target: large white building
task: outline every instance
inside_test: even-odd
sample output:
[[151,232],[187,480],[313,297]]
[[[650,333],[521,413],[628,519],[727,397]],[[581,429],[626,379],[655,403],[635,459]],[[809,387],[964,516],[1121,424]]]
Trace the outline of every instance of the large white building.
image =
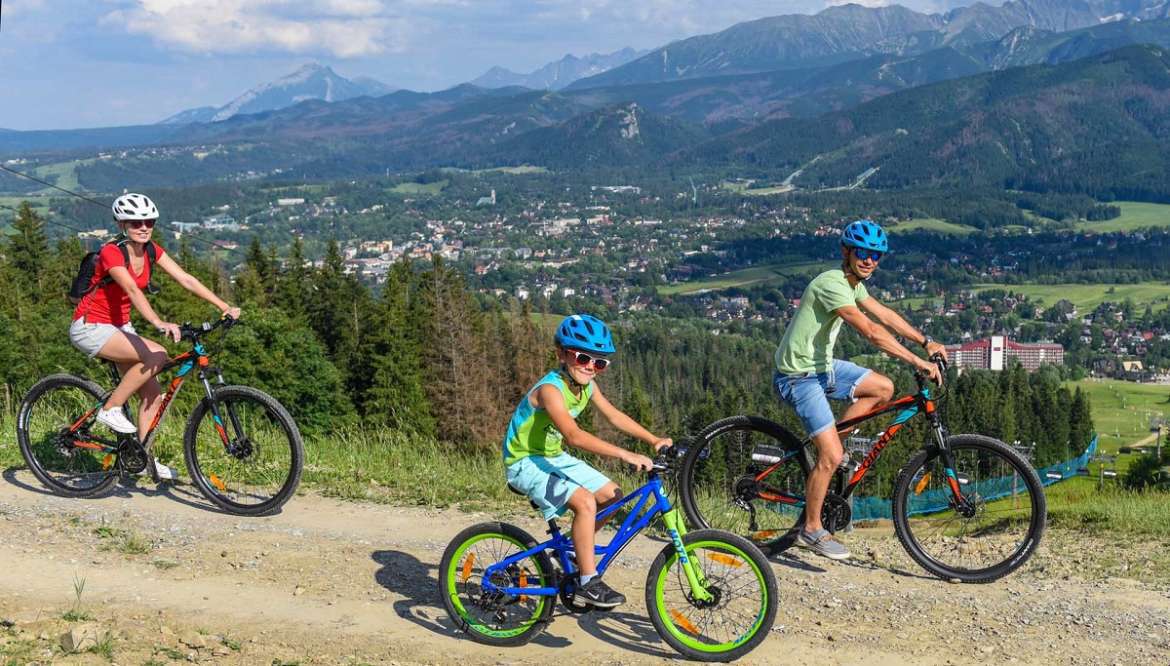
[[946,347],[948,362],[958,368],[988,369],[998,371],[1004,369],[1009,358],[1018,359],[1022,366],[1030,372],[1039,368],[1042,364],[1063,365],[1064,350],[1062,345],[1054,343],[1016,343],[1003,336],[991,336],[990,338]]

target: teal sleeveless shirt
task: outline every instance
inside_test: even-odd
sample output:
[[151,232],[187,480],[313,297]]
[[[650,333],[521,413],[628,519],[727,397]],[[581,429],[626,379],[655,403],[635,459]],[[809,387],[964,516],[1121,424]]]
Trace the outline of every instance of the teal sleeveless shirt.
[[552,370],[536,383],[521,400],[512,417],[503,444],[503,456],[505,465],[511,465],[523,458],[534,455],[552,457],[563,453],[563,435],[557,429],[545,409],[534,407],[530,401],[531,395],[542,386],[548,384],[557,386],[561,392],[566,408],[575,420],[587,406],[593,391],[592,382],[583,389],[580,396],[574,395],[559,370]]

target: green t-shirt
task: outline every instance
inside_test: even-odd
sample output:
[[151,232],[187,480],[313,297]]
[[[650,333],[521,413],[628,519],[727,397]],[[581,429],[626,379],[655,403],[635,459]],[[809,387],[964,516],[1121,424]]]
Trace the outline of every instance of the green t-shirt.
[[532,405],[530,399],[537,389],[546,384],[552,384],[560,390],[567,410],[572,418],[576,419],[588,404],[594,388],[592,381],[578,396],[572,392],[559,371],[553,370],[548,373],[523,396],[512,417],[502,446],[505,465],[510,465],[527,456],[538,456],[555,457],[563,452],[563,436],[553,423],[546,410]]
[[775,353],[775,364],[778,371],[784,374],[792,374],[814,372],[828,372],[832,364],[834,346],[842,321],[836,310],[843,307],[856,305],[869,297],[864,284],[860,282],[852,288],[842,270],[834,268],[815,277],[803,293],[800,304]]

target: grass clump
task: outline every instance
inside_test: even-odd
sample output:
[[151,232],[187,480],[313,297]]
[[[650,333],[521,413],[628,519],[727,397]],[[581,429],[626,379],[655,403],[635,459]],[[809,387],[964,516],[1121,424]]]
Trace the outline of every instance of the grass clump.
[[74,576],[73,582],[74,598],[73,606],[69,610],[62,614],[62,619],[68,622],[76,622],[93,620],[93,616],[82,607],[82,599],[87,579]]
[[139,555],[149,553],[153,548],[153,544],[140,534],[132,530],[117,527],[103,523],[94,529],[94,534],[103,542],[101,548],[105,550],[112,550],[129,555]]

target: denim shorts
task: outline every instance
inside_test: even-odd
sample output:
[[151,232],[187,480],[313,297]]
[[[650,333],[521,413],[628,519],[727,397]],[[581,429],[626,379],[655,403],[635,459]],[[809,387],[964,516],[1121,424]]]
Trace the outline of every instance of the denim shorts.
[[82,317],[73,321],[69,330],[69,335],[71,343],[90,358],[95,358],[102,348],[119,330],[128,335],[138,335],[131,324],[127,323],[120,327],[107,323],[87,323]]
[[828,399],[855,401],[854,390],[871,371],[848,361],[835,359],[830,372],[786,375],[776,372],[773,379],[773,385],[780,399],[792,406],[801,420],[810,439],[836,424]]
[[569,499],[578,488],[583,488],[592,493],[596,493],[610,481],[607,477],[585,462],[565,453],[553,457],[529,456],[522,458],[506,468],[506,477],[508,484],[535,502],[546,520],[550,520],[565,513]]

